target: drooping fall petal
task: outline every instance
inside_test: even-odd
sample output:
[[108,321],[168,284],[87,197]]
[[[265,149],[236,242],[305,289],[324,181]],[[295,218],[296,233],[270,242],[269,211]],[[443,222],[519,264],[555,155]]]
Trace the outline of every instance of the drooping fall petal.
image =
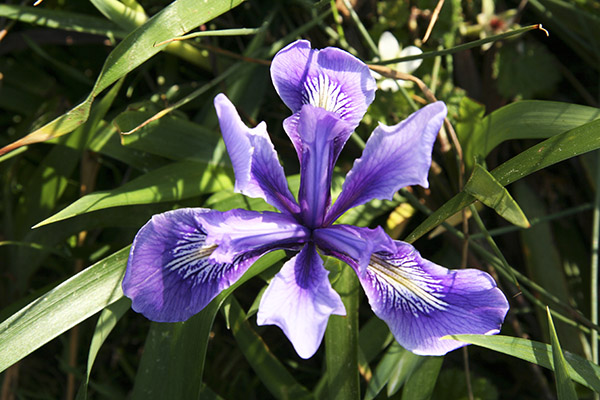
[[416,354],[425,355],[441,355],[467,344],[454,340],[440,339],[446,335],[463,334],[497,334],[508,310],[508,302],[490,275],[482,271],[473,269],[449,270],[422,258],[418,252],[409,244],[396,241],[397,250],[393,253],[377,253],[373,255],[366,273],[359,278],[375,314],[387,323],[399,344]]
[[296,256],[284,264],[281,270],[270,283],[261,300],[257,317],[257,321],[259,325],[273,324],[279,326],[291,342],[299,356],[303,358],[310,358],[317,350],[322,340],[327,324],[330,315],[346,315],[345,309],[340,297],[333,289],[328,279],[329,272],[323,267],[322,261],[313,244],[309,243]]
[[[273,213],[265,214],[243,210],[236,210],[226,213],[205,209],[186,208],[155,215],[136,235],[131,249],[126,272],[122,285],[124,294],[132,300],[132,308],[154,321],[163,322],[183,321],[202,310],[216,295],[236,281],[258,258],[267,252],[281,248],[299,248],[306,235],[303,227],[291,223],[288,215]],[[227,242],[227,247],[221,255],[221,260],[215,259],[215,254],[223,242]],[[236,221],[250,222],[256,230],[250,232],[247,225],[236,228]],[[228,237],[218,233],[220,229],[226,230]],[[214,232],[211,238],[210,229]]]

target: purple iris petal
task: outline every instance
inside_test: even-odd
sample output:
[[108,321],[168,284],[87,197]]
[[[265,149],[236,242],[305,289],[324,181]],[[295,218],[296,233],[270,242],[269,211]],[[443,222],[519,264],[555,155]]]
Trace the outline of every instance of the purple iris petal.
[[356,160],[352,169],[347,175],[340,195],[327,214],[326,223],[331,223],[347,210],[376,198],[381,199],[391,199],[396,191],[403,187],[417,184],[428,188],[427,174],[431,165],[433,144],[440,129],[447,111],[443,102],[436,102],[425,107],[411,115],[405,120],[398,124],[390,127],[380,124],[374,131],[368,141],[360,159]]
[[304,105],[299,114],[299,123],[298,130],[301,136],[301,180],[299,192],[299,201],[302,214],[302,220],[305,226],[313,228],[321,225],[331,200],[330,192],[331,178],[334,164],[343,145],[352,132],[352,128],[336,114],[311,105]]
[[[131,249],[126,272],[122,285],[125,295],[132,299],[132,308],[154,321],[163,322],[184,321],[204,308],[215,296],[234,282],[264,253],[279,248],[297,248],[303,240],[303,229],[296,229],[297,235],[290,234],[292,228],[287,222],[291,217],[281,214],[270,213],[266,214],[244,210],[236,210],[226,213],[205,209],[194,209],[188,208],[168,212],[154,216],[137,234]],[[218,248],[219,240],[207,241],[209,226],[215,231],[226,226],[232,236],[241,236],[240,231],[247,236],[227,246],[232,257],[229,262],[217,262],[213,256]],[[235,227],[233,221],[251,221],[257,232],[272,230],[271,235],[252,234],[246,226]],[[227,222],[222,227],[218,224],[223,221]],[[276,234],[277,229],[281,230],[281,236]]]
[[[277,53],[273,60],[271,67],[271,76],[276,90],[286,105],[295,113],[299,112],[303,104],[310,104],[334,112],[355,128],[359,123],[373,99],[376,88],[376,84],[365,64],[350,54],[339,49],[330,47],[320,50],[311,49],[310,41],[300,40],[289,45]],[[300,147],[296,131],[292,129],[294,125],[288,122],[286,130],[298,152]]]
[[225,212],[215,212],[205,216],[203,227],[207,234],[206,246],[217,246],[211,255],[211,259],[220,262],[230,262],[236,259],[241,252],[258,251],[266,245],[281,248],[288,248],[293,245],[305,243],[310,235],[310,231],[300,224],[291,215],[271,212],[257,212],[240,209],[236,209]]
[[409,244],[396,241],[396,253],[375,253],[365,275],[359,278],[375,314],[387,323],[396,339],[405,348],[419,355],[442,355],[466,344],[458,341],[441,339],[443,336],[457,334],[494,334],[498,333],[508,309],[507,300],[490,275],[482,271],[473,269],[449,270],[422,258],[418,252]]
[[241,120],[234,106],[224,94],[220,94],[215,97],[214,102],[224,140],[233,165],[236,178],[235,190],[250,197],[261,197],[281,211],[295,214],[299,213],[299,208],[287,185],[285,174],[266,130],[266,124],[263,122],[251,130]]
[[357,270],[359,275],[363,274],[369,264],[372,253],[376,251],[380,251],[395,252],[395,243],[383,230],[380,226],[374,229],[349,225],[334,225],[326,228],[315,229],[313,235],[316,244],[327,254],[340,259],[353,267]]
[[448,270],[422,258],[411,245],[393,240],[379,227],[373,229],[331,224],[347,210],[375,198],[388,200],[401,187],[416,184],[426,187],[433,144],[446,114],[446,106],[440,102],[426,106],[401,123],[391,127],[380,125],[368,140],[362,156],[348,173],[338,200],[330,207],[331,176],[334,165],[345,143],[373,100],[376,86],[367,66],[350,54],[335,48],[313,50],[308,41],[296,41],[280,51],[273,60],[271,74],[275,88],[293,114],[284,121],[284,128],[294,145],[301,164],[301,178],[298,204],[289,190],[285,176],[263,122],[253,129],[246,127],[231,102],[221,93],[214,100],[223,137],[235,171],[237,191],[249,196],[263,198],[283,213],[236,210],[221,212],[204,209],[181,209],[154,216],[137,234],[132,246],[123,285],[125,295],[132,298],[132,308],[154,321],[168,322],[183,321],[200,311],[220,292],[230,286],[263,254],[276,249],[301,251],[285,264],[269,285],[259,305],[258,323],[279,325],[302,358],[310,358],[319,348],[330,314],[345,315],[345,309],[340,297],[332,288],[319,253],[338,257],[356,271],[374,312],[387,323],[399,343],[416,354],[441,355],[465,344],[440,338],[453,334],[497,334],[509,307],[506,299],[489,274],[476,270]]
[[346,315],[345,308],[340,297],[333,289],[328,279],[329,272],[324,269],[322,261],[313,244],[309,243],[293,258],[284,264],[281,270],[270,283],[261,300],[257,317],[258,325],[274,324],[280,327],[291,342],[299,356],[306,359],[312,357],[317,350],[322,340],[327,324],[330,315]]

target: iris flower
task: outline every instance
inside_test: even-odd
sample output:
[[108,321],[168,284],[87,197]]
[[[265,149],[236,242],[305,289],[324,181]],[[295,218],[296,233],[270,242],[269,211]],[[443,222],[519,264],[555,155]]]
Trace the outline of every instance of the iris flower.
[[155,215],[137,234],[132,245],[123,284],[124,294],[132,299],[132,308],[154,321],[167,322],[184,321],[200,311],[217,295],[237,280],[264,254],[277,249],[297,252],[272,279],[260,301],[256,322],[260,325],[275,324],[282,329],[300,357],[309,359],[319,348],[330,315],[346,315],[340,295],[332,288],[321,255],[337,257],[355,271],[375,314],[387,323],[398,342],[407,349],[421,355],[442,355],[465,344],[458,341],[440,339],[449,334],[497,334],[508,309],[507,300],[488,273],[473,269],[449,270],[425,259],[409,244],[391,239],[380,226],[374,229],[334,223],[345,211],[374,199],[391,199],[396,191],[408,185],[428,186],[427,176],[431,161],[432,146],[447,112],[443,102],[431,103],[395,126],[379,125],[370,137],[362,154],[347,175],[340,195],[332,205],[330,190],[334,165],[344,145],[374,99],[376,85],[366,65],[355,57],[337,48],[313,49],[308,41],[301,40],[288,45],[273,58],[271,76],[276,90],[293,114],[282,123],[298,154],[301,176],[297,201],[290,191],[283,170],[263,122],[250,129],[241,120],[234,106],[224,94],[217,95],[214,102],[222,133],[235,173],[235,190],[247,196],[263,198],[280,212],[261,212],[238,209],[223,212],[202,208],[184,208]]

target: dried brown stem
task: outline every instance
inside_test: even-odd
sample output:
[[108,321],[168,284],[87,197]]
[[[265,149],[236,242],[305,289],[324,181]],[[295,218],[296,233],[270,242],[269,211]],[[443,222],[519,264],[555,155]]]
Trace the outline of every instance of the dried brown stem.
[[434,26],[437,21],[442,8],[444,3],[444,0],[439,0],[432,14],[432,16],[424,37],[423,38],[422,43],[425,43],[429,38]]

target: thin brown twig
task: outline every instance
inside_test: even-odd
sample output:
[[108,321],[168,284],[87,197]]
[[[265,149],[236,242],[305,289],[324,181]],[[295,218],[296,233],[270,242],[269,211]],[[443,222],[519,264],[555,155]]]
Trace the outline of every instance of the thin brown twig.
[[432,15],[431,19],[424,37],[423,38],[422,43],[425,43],[429,38],[434,26],[437,21],[442,8],[444,3],[444,0],[439,0],[432,14]]
[[21,363],[17,362],[4,371],[4,379],[0,393],[0,400],[15,400],[16,389],[18,385],[19,371]]

